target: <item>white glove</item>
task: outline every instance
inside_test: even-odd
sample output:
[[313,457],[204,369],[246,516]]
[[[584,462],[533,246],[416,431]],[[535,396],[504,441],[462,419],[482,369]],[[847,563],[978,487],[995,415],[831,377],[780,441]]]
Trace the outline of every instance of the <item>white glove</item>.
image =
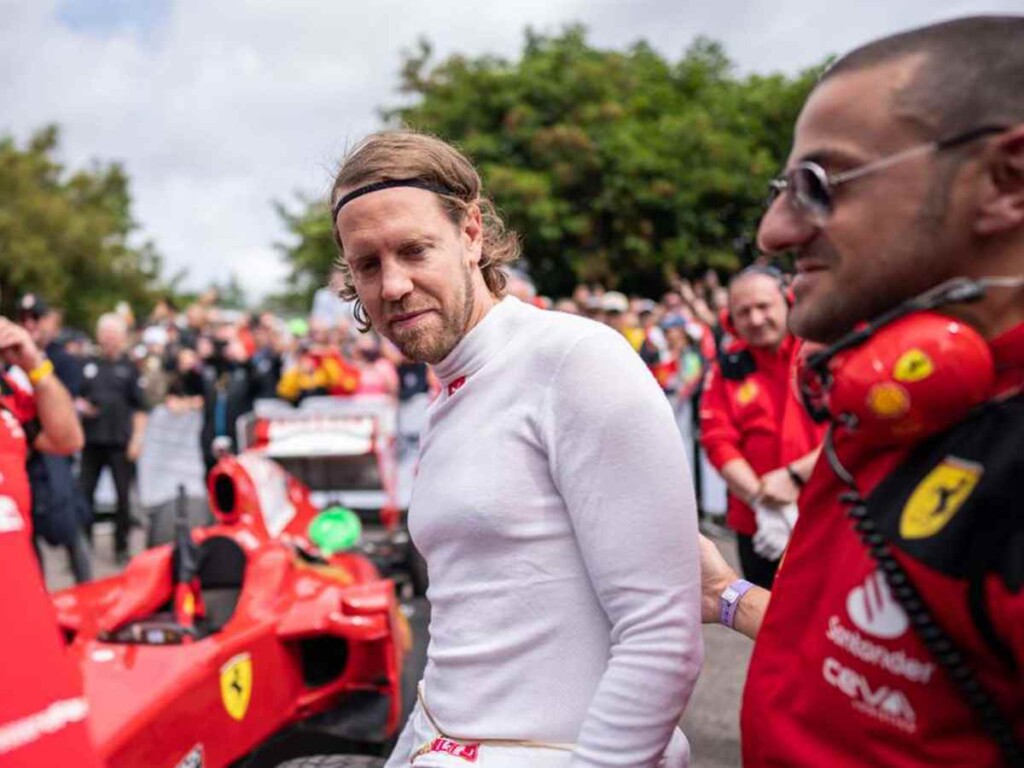
[[773,509],[761,504],[754,504],[757,529],[752,541],[754,551],[762,557],[772,561],[780,559],[788,544],[797,515],[797,506],[794,502],[778,510]]

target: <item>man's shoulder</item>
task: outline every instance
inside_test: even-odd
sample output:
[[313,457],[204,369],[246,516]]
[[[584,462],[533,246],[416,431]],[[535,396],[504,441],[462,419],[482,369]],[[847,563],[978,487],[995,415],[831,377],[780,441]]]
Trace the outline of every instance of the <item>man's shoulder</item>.
[[520,325],[525,332],[524,336],[533,348],[557,354],[569,351],[581,341],[588,338],[602,339],[611,344],[621,344],[625,342],[624,338],[611,328],[595,321],[579,316],[552,310],[545,310],[520,302],[516,308]]
[[1024,472],[1024,394],[1003,401],[988,404],[945,433],[918,447],[879,485],[869,499],[869,509],[891,541],[902,550],[941,573],[957,578],[966,578],[980,548],[984,550],[985,570],[999,574],[1014,589],[1024,588],[1024,522],[1019,499],[1020,478]]

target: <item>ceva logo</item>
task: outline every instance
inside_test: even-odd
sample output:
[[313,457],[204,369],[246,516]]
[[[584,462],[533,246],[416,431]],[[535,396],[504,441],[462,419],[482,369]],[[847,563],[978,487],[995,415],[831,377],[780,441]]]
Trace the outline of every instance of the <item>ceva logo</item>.
[[906,696],[902,691],[885,685],[875,688],[869,683],[866,677],[855,670],[844,666],[834,658],[829,657],[824,660],[822,671],[824,680],[850,698],[856,709],[909,732],[916,730],[916,714]]
[[866,578],[862,586],[855,587],[848,595],[846,606],[847,612],[851,620],[861,631],[879,638],[892,639],[901,636],[908,628],[909,622],[905,612],[892,596],[884,575],[879,571],[875,571]]

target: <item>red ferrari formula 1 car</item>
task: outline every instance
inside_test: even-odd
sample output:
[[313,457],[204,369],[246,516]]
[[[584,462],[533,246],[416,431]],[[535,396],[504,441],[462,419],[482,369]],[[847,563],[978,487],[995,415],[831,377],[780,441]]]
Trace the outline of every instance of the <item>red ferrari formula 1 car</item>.
[[393,398],[376,394],[347,397],[309,397],[297,408],[279,400],[258,400],[254,411],[242,417],[237,427],[239,449],[245,453],[256,453],[273,459],[309,488],[314,502],[323,507],[337,503],[356,512],[364,524],[363,548],[384,575],[394,581],[403,593],[423,595],[426,588],[426,566],[412,547],[405,524],[408,484],[401,479],[409,473],[408,461],[402,462],[399,442],[399,403]]
[[402,715],[401,671],[411,636],[396,602],[394,587],[365,556],[351,549],[359,522],[347,509],[320,511],[311,503],[307,489],[268,458],[250,454],[220,459],[207,481],[216,524],[189,531],[183,517],[174,544],[155,547],[134,558],[120,575],[59,592],[54,597],[59,622],[82,669],[94,743],[110,768],[217,768],[224,766],[271,766],[288,757],[316,752],[353,751],[353,744],[381,748],[397,733]]

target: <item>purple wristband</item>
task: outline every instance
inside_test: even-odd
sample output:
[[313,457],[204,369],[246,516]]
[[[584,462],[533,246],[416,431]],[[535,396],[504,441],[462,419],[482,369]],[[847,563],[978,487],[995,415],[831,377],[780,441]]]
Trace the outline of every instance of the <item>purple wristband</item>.
[[733,628],[736,614],[740,600],[744,594],[751,589],[754,585],[750,582],[743,579],[737,579],[728,586],[722,593],[719,599],[719,603],[720,615],[719,619],[720,623],[729,628]]

